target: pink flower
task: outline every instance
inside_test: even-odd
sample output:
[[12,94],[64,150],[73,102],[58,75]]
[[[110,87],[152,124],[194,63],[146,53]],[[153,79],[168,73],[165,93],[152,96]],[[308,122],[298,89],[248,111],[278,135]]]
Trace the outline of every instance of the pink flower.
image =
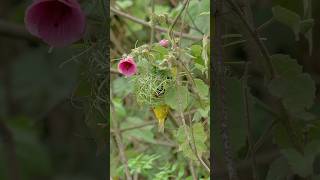
[[121,59],[118,65],[118,71],[122,74],[128,77],[133,75],[135,74],[137,70],[137,66],[135,62],[134,61],[133,57],[128,56],[128,57]]
[[85,27],[85,15],[82,10],[80,6],[76,0],[34,0],[32,4],[27,8],[25,16],[25,22],[27,30],[32,34],[40,38],[45,42],[51,46],[56,47],[63,47],[68,45],[80,39],[84,33]]
[[164,39],[160,41],[159,44],[164,47],[167,48],[169,45],[169,40]]

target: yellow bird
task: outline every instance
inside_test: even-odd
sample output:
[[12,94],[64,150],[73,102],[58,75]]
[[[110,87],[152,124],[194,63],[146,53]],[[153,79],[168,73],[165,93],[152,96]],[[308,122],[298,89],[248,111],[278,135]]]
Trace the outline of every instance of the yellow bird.
[[164,123],[169,112],[169,106],[165,105],[158,105],[153,108],[153,111],[158,121],[158,128],[159,132],[164,132]]

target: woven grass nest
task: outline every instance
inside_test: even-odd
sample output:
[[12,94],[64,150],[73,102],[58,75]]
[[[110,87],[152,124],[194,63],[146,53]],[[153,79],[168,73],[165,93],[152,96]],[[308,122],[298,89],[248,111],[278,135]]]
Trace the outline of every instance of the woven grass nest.
[[146,105],[153,106],[164,104],[164,97],[170,87],[174,84],[173,77],[170,71],[168,70],[160,70],[156,68],[155,68],[150,72],[146,73],[137,75],[134,81],[135,85],[135,93],[137,100],[138,103],[142,105]]

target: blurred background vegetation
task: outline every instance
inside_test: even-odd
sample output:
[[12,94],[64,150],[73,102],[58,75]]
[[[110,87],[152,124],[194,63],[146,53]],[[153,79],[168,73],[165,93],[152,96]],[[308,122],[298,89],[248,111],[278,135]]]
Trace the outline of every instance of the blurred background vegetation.
[[87,16],[87,29],[84,39],[69,47],[49,51],[49,47],[25,31],[23,19],[26,7],[33,1],[11,0],[0,0],[0,7],[0,179],[41,180],[45,179],[60,180],[92,180],[105,179],[107,166],[105,146],[106,133],[105,128],[106,117],[95,117],[91,115],[93,105],[98,108],[102,104],[96,101],[96,93],[92,93],[96,87],[105,76],[106,68],[99,68],[102,63],[107,64],[106,37],[106,5],[104,1],[79,1]]
[[[281,179],[290,179],[294,180],[307,179],[319,179],[320,135],[319,116],[319,55],[320,2],[316,0],[225,0],[223,14],[221,15],[224,31],[222,43],[224,48],[225,85],[226,89],[225,96],[225,104],[228,120],[229,135],[231,147],[231,153],[240,179],[264,179],[268,180]],[[213,178],[229,179],[228,174],[227,164],[224,158],[225,150],[221,141],[219,121],[213,121],[213,137],[215,144],[213,148],[215,155],[216,173]],[[264,68],[264,61],[266,57],[261,53],[261,49],[253,38],[257,36],[266,47],[270,56],[270,60],[273,64],[278,74],[273,79],[268,76],[268,68]],[[231,2],[235,2],[242,12],[238,14]],[[244,19],[248,22],[249,28],[241,20],[239,14],[243,15]],[[249,33],[248,28],[254,29],[253,35]],[[221,94],[214,94],[216,101]],[[218,120],[218,113],[212,115]]]

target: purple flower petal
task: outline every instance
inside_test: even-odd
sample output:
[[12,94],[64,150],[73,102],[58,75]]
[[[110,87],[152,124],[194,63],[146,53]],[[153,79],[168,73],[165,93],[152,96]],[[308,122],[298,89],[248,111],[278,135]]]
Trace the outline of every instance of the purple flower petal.
[[137,70],[137,66],[132,57],[128,57],[126,58],[125,58],[121,60],[120,61],[118,65],[118,71],[122,74],[128,77],[133,75],[135,74]]
[[26,12],[25,20],[26,26],[30,33],[40,38],[44,41],[50,45],[54,47],[62,47],[70,44],[80,39],[84,33],[85,27],[85,16],[82,11],[80,6],[76,0],[35,0],[32,5],[29,6]]

